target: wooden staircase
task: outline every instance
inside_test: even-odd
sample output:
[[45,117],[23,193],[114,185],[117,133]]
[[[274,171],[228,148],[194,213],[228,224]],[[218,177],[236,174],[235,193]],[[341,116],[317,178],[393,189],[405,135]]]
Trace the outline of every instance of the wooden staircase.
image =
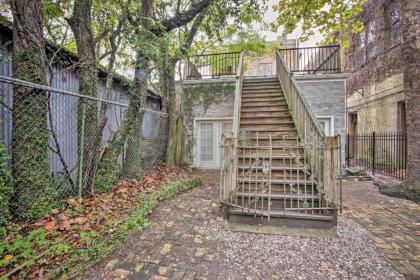
[[[228,207],[229,222],[323,228],[333,226],[336,221],[336,210],[321,209],[322,196],[318,190],[316,181],[307,162],[303,146],[300,140],[286,100],[277,77],[267,77],[263,78],[243,78],[239,127],[244,139],[239,138],[238,161],[236,202]],[[266,173],[268,164],[271,168],[270,174]]]

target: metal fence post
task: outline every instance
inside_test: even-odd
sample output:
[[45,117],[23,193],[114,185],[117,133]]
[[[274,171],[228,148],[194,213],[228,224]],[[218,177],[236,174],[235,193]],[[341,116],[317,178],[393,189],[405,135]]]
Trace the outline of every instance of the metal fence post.
[[350,134],[347,134],[347,141],[346,141],[347,143],[345,149],[346,147],[346,157],[347,157],[346,159],[347,167],[351,166],[350,165]]
[[78,180],[78,195],[80,199],[82,196],[83,176],[83,171],[84,151],[84,139],[85,125],[85,121],[86,105],[85,100],[81,99],[82,105],[82,115],[81,126],[80,145],[79,161]]
[[375,149],[376,143],[375,144],[376,133],[374,132],[372,132],[372,174],[375,175],[375,155],[376,157],[375,153],[376,147]]

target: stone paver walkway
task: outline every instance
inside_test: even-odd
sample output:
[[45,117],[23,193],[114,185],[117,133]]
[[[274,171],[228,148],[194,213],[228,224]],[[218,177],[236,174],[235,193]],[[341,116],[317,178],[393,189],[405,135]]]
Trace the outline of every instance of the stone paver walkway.
[[379,193],[377,186],[373,185],[372,181],[367,181],[363,182],[345,182],[343,186],[343,193],[344,203],[343,215],[351,218],[366,227],[373,236],[373,241],[375,245],[389,260],[394,267],[408,279],[420,279],[420,205],[410,201],[386,196]]
[[[122,248],[113,253],[87,275],[84,279],[250,279],[386,279],[405,279],[402,275],[392,267],[387,258],[373,244],[388,244],[392,240],[382,237],[373,236],[362,226],[348,218],[349,217],[363,223],[367,220],[372,226],[368,227],[370,231],[386,217],[375,219],[368,218],[371,210],[375,214],[376,208],[367,211],[345,209],[345,215],[339,219],[337,230],[337,238],[308,238],[292,236],[271,235],[231,232],[224,230],[225,223],[221,218],[220,207],[217,202],[218,192],[218,173],[206,172],[204,186],[183,194],[158,206],[154,211],[151,217],[152,226],[143,232],[132,236]],[[345,202],[348,207],[353,203],[358,204],[359,199],[353,199],[355,186],[345,185],[345,194],[352,198]],[[398,214],[410,230],[413,217]],[[410,236],[417,238],[415,231],[410,231]],[[412,240],[410,245],[414,247],[419,245]],[[396,217],[387,217],[397,223]],[[406,249],[415,257],[415,251]],[[404,244],[393,242],[402,248]],[[415,258],[411,266],[417,265]],[[370,200],[365,202],[370,206]]]
[[[221,242],[206,239],[208,229],[214,227],[220,215],[220,207],[215,199],[218,195],[218,190],[214,185],[205,183],[202,187],[193,190],[161,204],[154,210],[151,216],[152,226],[142,233],[133,235],[123,247],[106,260],[99,269],[85,279],[88,279],[199,279],[217,279],[220,253],[223,249]],[[208,177],[218,180],[218,172]]]

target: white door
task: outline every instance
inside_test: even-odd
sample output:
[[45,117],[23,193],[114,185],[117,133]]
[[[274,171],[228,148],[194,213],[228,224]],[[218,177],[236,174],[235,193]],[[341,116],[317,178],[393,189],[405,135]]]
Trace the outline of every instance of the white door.
[[212,120],[210,121],[196,121],[196,138],[197,142],[195,156],[195,166],[202,168],[219,168],[220,164],[221,156],[220,157],[221,149],[221,145],[224,137],[232,137],[232,122],[228,120]]
[[216,142],[217,136],[217,123],[209,121],[210,122],[204,121],[198,123],[198,135],[197,152],[198,166],[205,168],[217,168],[217,159],[216,151],[217,140]]

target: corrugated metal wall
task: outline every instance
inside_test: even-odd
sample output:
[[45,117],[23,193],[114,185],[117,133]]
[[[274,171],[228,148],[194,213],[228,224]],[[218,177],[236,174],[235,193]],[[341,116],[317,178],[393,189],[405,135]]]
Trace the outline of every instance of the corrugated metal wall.
[[[79,97],[50,92],[50,108],[49,115],[47,116],[50,129],[54,131],[55,137],[51,136],[50,143],[50,147],[56,148],[55,141],[58,141],[63,159],[66,165],[75,177],[77,171],[78,145],[78,133],[77,118]],[[0,116],[1,120],[0,127],[0,138],[4,143],[8,150],[9,154],[11,153],[11,142],[12,116],[10,108],[13,108],[13,90],[11,85],[0,82]],[[50,71],[47,71],[47,79],[51,87],[76,93],[78,93],[79,87],[79,82],[74,69],[65,67],[61,65],[54,65]],[[108,104],[106,113],[107,117],[107,122],[103,131],[102,144],[107,143],[112,135],[121,127],[125,115],[126,107],[112,104]],[[127,94],[128,88],[117,81],[113,84],[110,98],[105,98],[105,79],[99,79],[98,96],[100,98],[127,104],[129,99]],[[155,138],[159,136],[160,117],[151,113],[145,113],[143,121],[143,134],[149,138]],[[1,48],[0,57],[0,75],[12,77],[11,56],[11,47]],[[49,163],[52,174],[58,174],[63,173],[63,166],[62,161],[56,153],[49,151]],[[147,104],[147,108],[160,111],[160,101],[148,97]],[[11,38],[0,34],[0,46],[4,46]],[[98,108],[104,104],[98,101]],[[153,158],[153,165],[158,159]],[[161,154],[156,151],[155,155]],[[160,146],[155,149],[161,149]]]

